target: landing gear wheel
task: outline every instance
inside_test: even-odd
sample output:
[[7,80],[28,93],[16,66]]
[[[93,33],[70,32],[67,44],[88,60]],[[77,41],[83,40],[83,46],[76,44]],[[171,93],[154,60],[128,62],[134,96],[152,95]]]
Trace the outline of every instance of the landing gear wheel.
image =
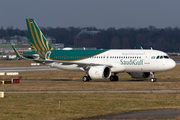
[[118,76],[110,76],[110,81],[118,81],[119,80]]
[[151,78],[151,82],[156,82],[156,78]]
[[87,82],[92,79],[88,76],[85,76],[81,79],[85,82]]
[[110,81],[114,81],[114,76],[110,76]]
[[157,79],[156,79],[154,75],[155,73],[154,72],[150,72],[151,76],[152,74],[151,82],[156,82]]

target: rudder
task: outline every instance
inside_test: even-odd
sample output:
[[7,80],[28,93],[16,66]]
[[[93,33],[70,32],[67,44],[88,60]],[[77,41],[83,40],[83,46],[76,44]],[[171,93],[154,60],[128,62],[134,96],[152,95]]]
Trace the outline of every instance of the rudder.
[[35,19],[26,19],[26,21],[28,29],[29,37],[31,46],[31,50],[37,52],[39,54],[40,58],[41,59],[45,59],[45,56],[47,52],[53,50],[53,49],[49,44],[45,38],[43,34],[39,28],[34,20]]

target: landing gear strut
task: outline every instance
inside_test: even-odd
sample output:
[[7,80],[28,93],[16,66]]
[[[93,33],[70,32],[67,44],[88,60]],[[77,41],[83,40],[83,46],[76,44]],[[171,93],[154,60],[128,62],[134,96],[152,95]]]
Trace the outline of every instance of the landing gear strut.
[[114,73],[114,75],[110,76],[110,81],[118,81],[119,79],[119,78],[116,74],[118,73]]
[[83,82],[87,82],[92,79],[90,77],[89,75],[85,75],[87,76],[83,76],[83,79],[82,77]]
[[155,77],[153,72],[150,72],[151,76],[152,74],[151,82],[156,82],[157,80]]

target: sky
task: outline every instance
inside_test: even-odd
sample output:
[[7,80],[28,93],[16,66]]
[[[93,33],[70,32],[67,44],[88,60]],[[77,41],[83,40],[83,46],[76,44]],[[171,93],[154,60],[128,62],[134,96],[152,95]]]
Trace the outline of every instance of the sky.
[[25,19],[28,18],[33,18],[40,27],[54,27],[52,28],[61,27],[66,27],[66,28],[71,26],[76,27],[95,27],[101,29],[106,29],[112,27],[117,28],[115,29],[130,27],[138,28],[142,28],[150,26],[154,26],[157,28],[176,27],[180,27],[180,0],[0,0],[0,28],[2,25],[5,29],[10,26],[23,30],[27,29]]

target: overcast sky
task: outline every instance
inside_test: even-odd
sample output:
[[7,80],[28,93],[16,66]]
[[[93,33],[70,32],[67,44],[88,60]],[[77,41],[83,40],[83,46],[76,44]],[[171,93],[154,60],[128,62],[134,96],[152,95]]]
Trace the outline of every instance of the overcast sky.
[[25,21],[26,18],[34,18],[38,25],[42,27],[67,27],[71,26],[78,27],[89,27],[94,26],[98,28],[104,28],[106,29],[110,27],[120,28],[125,27],[131,27],[140,28],[147,27],[151,25],[158,28],[173,27],[180,27],[180,0],[0,0],[0,26],[3,26],[5,28],[12,25],[15,28],[23,29],[27,29]]

